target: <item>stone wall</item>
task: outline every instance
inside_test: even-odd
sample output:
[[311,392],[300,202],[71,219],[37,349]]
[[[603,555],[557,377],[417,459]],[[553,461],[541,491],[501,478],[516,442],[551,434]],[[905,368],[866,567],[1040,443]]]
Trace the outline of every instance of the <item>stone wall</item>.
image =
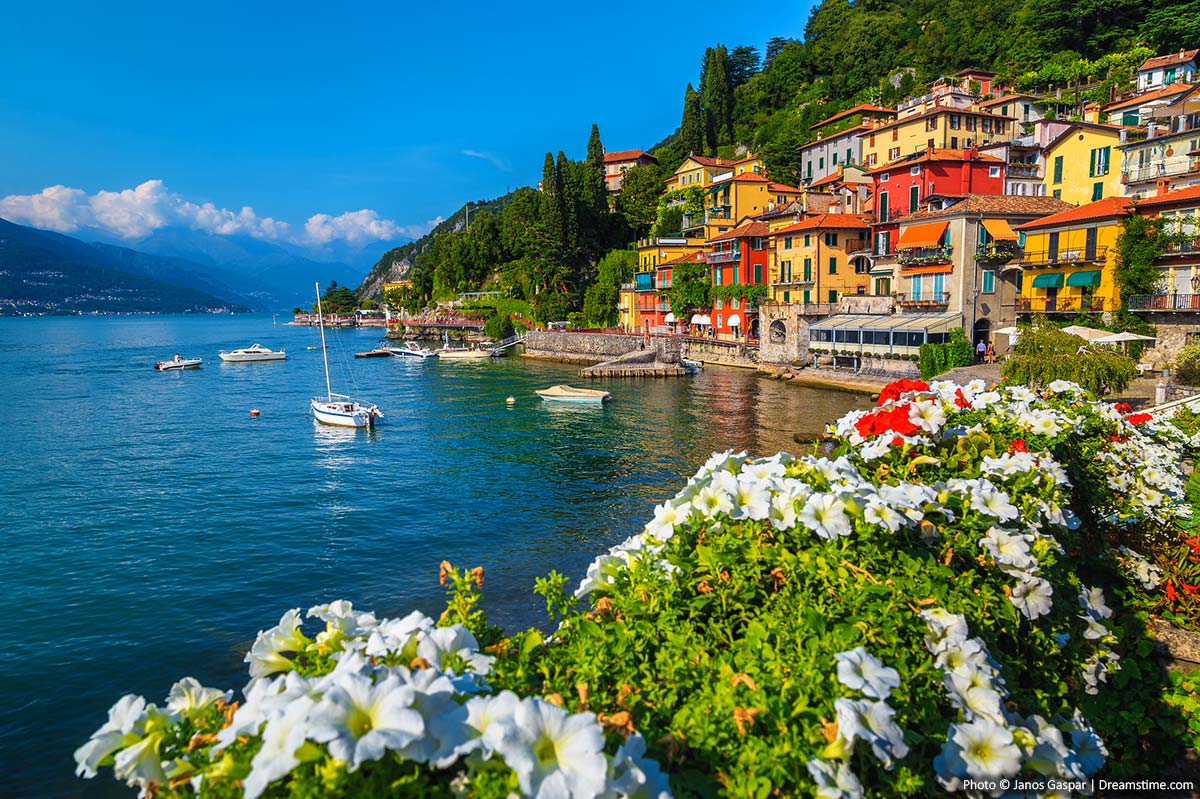
[[[524,355],[531,357],[553,359],[584,363],[598,363],[645,348],[644,336],[561,331],[535,331],[527,332],[524,342]],[[681,349],[680,340],[667,337],[651,337],[651,346],[658,361],[664,363],[679,363]]]
[[1153,365],[1157,369],[1170,368],[1183,348],[1189,343],[1189,337],[1200,332],[1200,318],[1193,314],[1150,313],[1138,314],[1157,329],[1155,346],[1144,350],[1140,360]]
[[853,363],[848,356],[838,356],[836,360],[830,355],[815,356],[813,367],[821,369],[831,369],[866,377],[876,377],[890,381],[903,378],[920,378],[920,369],[917,362],[903,359],[891,359],[865,356],[859,359],[859,368],[856,370],[846,364]]
[[[756,368],[759,364],[757,347],[739,344],[685,340],[682,343],[682,354],[685,358],[701,361],[707,364],[716,364],[747,368]],[[674,342],[679,343],[678,339]]]

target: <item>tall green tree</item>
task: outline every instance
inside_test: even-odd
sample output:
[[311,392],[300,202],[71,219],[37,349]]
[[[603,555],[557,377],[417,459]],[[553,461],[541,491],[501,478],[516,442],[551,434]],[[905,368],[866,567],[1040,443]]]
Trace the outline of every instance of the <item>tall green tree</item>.
[[704,153],[706,149],[706,120],[700,95],[689,82],[685,91],[684,106],[679,133],[679,138],[683,144],[685,155],[699,155]]
[[658,211],[658,199],[663,189],[662,171],[655,165],[651,164],[644,166],[637,166],[626,171],[622,179],[621,189],[616,198],[615,204],[617,213],[622,219],[634,238],[642,238],[648,234],[657,217]]
[[730,65],[728,52],[723,44],[708,49],[702,71],[702,90],[704,107],[706,114],[708,143],[710,151],[715,154],[719,144],[733,142],[733,119],[734,88],[730,75]]
[[760,57],[756,46],[737,46],[729,53],[729,75],[734,88],[746,83],[760,68]]

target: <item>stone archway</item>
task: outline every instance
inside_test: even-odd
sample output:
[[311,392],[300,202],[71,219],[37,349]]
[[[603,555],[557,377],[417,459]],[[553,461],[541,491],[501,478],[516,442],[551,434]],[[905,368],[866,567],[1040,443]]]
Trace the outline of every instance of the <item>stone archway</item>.
[[769,324],[769,338],[771,343],[781,345],[786,342],[787,334],[787,330],[786,323],[781,319],[776,319]]
[[975,323],[972,341],[972,346],[982,340],[986,342],[991,340],[991,321],[987,318],[980,318]]

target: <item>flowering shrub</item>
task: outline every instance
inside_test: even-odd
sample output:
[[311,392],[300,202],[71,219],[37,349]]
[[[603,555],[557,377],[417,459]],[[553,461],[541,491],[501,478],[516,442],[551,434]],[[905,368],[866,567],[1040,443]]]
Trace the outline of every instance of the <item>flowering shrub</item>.
[[556,629],[549,637],[534,629],[504,639],[487,627],[471,590],[458,590],[439,628],[421,614],[382,622],[343,603],[311,610],[327,627],[312,640],[301,633],[296,610],[254,643],[245,703],[235,708],[226,694],[181,682],[162,711],[127,696],[77,756],[84,775],[111,763],[118,778],[185,796],[399,795],[662,796],[668,790],[650,753],[671,773],[670,786],[678,795],[859,797],[979,793],[975,780],[1144,775],[1184,740],[1190,693],[1167,685],[1153,661],[1139,601],[1163,576],[1138,550],[1187,519],[1180,463],[1196,442],[1174,428],[1097,402],[1075,385],[1055,381],[1040,395],[1024,388],[903,381],[881,392],[879,408],[850,413],[830,427],[834,448],[823,457],[714,455],[674,498],[659,505],[644,530],[595,560],[574,592],[557,572],[537,584]]

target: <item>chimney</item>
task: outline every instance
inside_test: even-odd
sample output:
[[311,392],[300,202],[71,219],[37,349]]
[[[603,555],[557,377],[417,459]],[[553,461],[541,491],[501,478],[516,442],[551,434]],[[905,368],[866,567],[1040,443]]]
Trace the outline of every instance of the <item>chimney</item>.
[[1161,197],[1169,193],[1170,187],[1170,183],[1169,179],[1162,178],[1156,182],[1157,196]]

